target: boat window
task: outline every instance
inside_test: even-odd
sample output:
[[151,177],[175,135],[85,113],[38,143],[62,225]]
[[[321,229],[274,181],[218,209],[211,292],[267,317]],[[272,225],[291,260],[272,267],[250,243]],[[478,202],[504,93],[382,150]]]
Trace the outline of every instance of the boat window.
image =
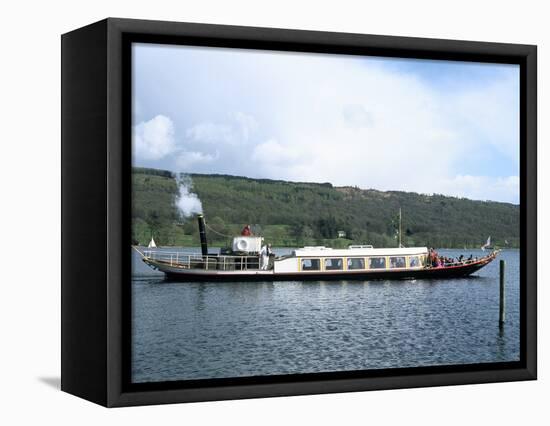
[[411,268],[414,267],[420,267],[421,265],[421,261],[419,256],[410,256],[409,259],[409,264]]
[[348,258],[347,261],[347,266],[348,270],[366,269],[365,268],[365,263],[363,258]]
[[373,257],[369,258],[369,268],[372,269],[385,269],[386,267],[386,258],[384,257]]
[[405,268],[406,265],[404,256],[399,256],[401,257],[390,257],[390,268]]
[[320,270],[320,259],[301,259],[301,270],[306,271],[311,271]]
[[343,259],[341,258],[326,258],[325,261],[325,270],[342,270],[343,268]]

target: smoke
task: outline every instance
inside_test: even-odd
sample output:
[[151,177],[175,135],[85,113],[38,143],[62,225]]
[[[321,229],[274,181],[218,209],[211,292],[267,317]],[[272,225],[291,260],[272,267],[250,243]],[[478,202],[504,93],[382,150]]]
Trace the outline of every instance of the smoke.
[[176,205],[184,218],[191,216],[194,214],[198,214],[203,213],[202,204],[197,194],[192,192],[192,179],[187,175],[181,173],[176,175],[176,181],[178,185],[179,194],[176,200]]

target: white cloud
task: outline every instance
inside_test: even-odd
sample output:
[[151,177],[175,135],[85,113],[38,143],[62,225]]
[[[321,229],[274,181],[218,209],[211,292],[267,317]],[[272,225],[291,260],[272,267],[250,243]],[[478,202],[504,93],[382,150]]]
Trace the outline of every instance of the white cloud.
[[440,182],[438,188],[434,192],[450,195],[478,200],[496,200],[518,204],[519,202],[519,187],[520,181],[519,176],[498,177],[482,176],[458,175],[453,178],[444,180]]
[[298,156],[295,150],[291,150],[283,146],[275,139],[269,139],[267,142],[257,145],[252,152],[252,160],[258,162],[264,162],[268,164],[271,163],[277,165],[287,166],[297,160]]
[[368,127],[373,124],[373,118],[371,114],[367,111],[363,105],[345,105],[342,110],[344,118],[348,124],[352,127],[357,128]]
[[289,147],[281,145],[276,139],[271,139],[255,146],[251,154],[251,162],[257,166],[257,170],[260,174],[273,177],[286,175],[291,167],[301,164],[300,154],[297,149],[289,149]]
[[227,125],[210,122],[202,122],[186,130],[186,135],[190,140],[209,143],[232,143],[234,139],[234,135],[231,127]]
[[133,153],[135,158],[142,160],[158,160],[172,153],[176,150],[176,146],[174,138],[174,126],[171,119],[163,115],[159,115],[146,122],[141,122],[133,127]]
[[250,137],[258,128],[258,124],[255,118],[251,115],[240,112],[230,113],[224,122],[217,122],[207,121],[196,124],[186,130],[186,137],[193,142],[202,142],[212,144],[240,145],[249,141]]
[[234,120],[235,120],[239,127],[242,137],[243,141],[248,141],[250,137],[258,128],[258,123],[255,118],[251,115],[246,114],[242,112],[237,112],[231,115]]
[[219,158],[219,153],[217,150],[215,154],[210,154],[202,152],[196,151],[183,151],[178,154],[176,163],[179,168],[184,170],[188,170],[194,166],[206,164],[211,163]]

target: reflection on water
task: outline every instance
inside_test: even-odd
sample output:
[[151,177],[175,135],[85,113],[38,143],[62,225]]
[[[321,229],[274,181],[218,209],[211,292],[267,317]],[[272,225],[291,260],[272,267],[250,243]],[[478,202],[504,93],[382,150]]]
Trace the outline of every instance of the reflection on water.
[[[382,281],[351,281],[211,283],[183,283],[166,281],[163,274],[152,272],[136,256],[132,284],[133,312],[133,342],[132,365],[134,382],[197,379],[388,368],[507,361],[519,360],[519,251],[507,249],[498,256],[507,261],[506,302],[506,323],[501,331],[498,325],[499,297],[498,262],[493,262],[469,279]],[[440,251],[446,256],[457,256],[462,251]]]

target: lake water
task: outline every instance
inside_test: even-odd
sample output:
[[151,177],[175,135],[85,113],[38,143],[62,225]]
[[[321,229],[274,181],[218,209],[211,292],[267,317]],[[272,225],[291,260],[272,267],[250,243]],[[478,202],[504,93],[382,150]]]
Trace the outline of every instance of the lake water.
[[[388,281],[350,281],[211,283],[185,283],[166,281],[163,274],[151,271],[134,252],[132,287],[133,314],[132,349],[132,382],[145,382],[356,370],[494,362],[519,360],[519,250],[504,250],[497,258],[506,260],[506,322],[503,330],[499,331],[499,262],[495,261],[468,279]],[[482,256],[482,251],[439,250],[441,254],[455,257],[460,254]]]

